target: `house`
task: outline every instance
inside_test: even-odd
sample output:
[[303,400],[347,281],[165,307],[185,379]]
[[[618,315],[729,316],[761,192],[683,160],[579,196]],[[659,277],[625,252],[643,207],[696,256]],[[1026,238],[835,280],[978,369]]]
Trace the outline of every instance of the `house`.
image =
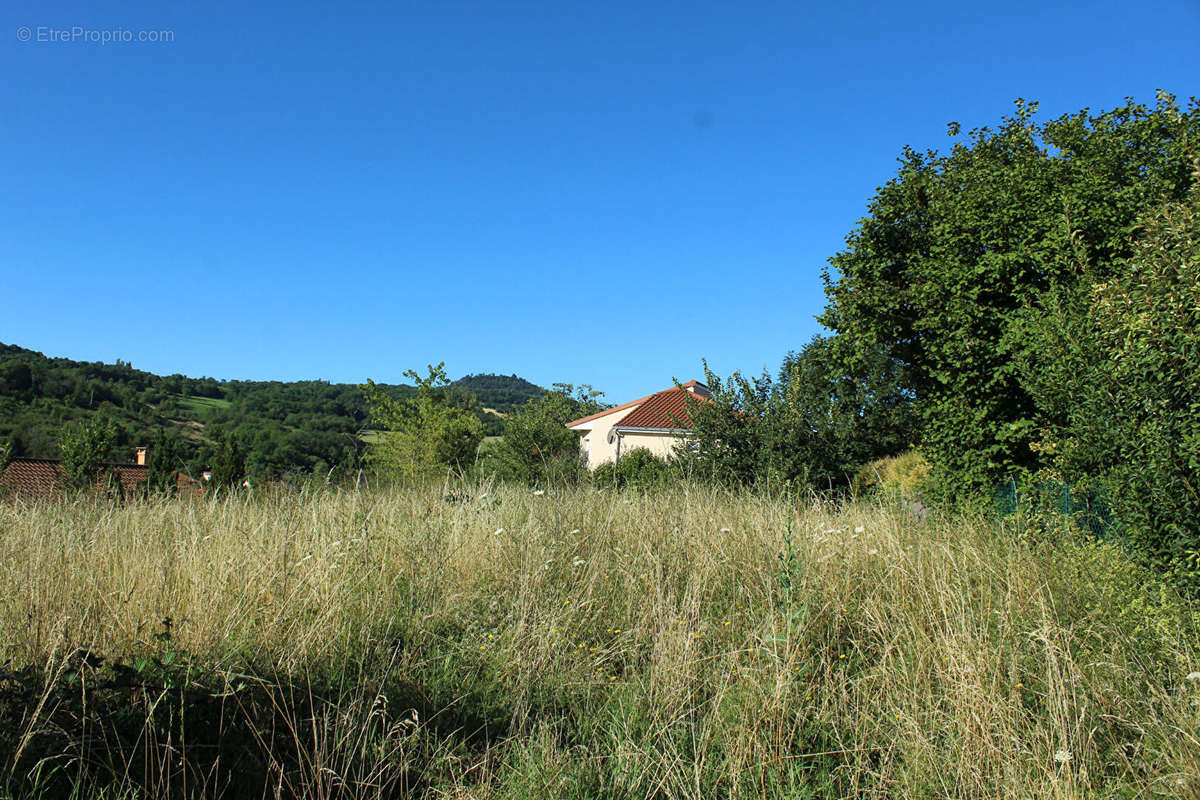
[[704,400],[710,395],[707,387],[693,379],[687,383],[566,423],[566,427],[581,434],[580,445],[582,456],[589,469],[595,469],[602,464],[618,460],[622,454],[639,447],[658,457],[667,458],[672,456],[677,445],[692,433],[688,425],[687,407],[689,398]]
[[[46,498],[61,495],[67,486],[66,473],[59,459],[13,458],[0,473],[0,497],[20,497],[26,499]],[[149,468],[147,464],[147,448],[141,447],[137,449],[136,463],[105,462],[95,481],[96,488],[102,489],[107,487],[118,488],[121,496],[131,497],[143,491],[149,476]],[[203,491],[200,483],[182,473],[176,473],[175,479],[176,487],[180,494],[198,495]]]

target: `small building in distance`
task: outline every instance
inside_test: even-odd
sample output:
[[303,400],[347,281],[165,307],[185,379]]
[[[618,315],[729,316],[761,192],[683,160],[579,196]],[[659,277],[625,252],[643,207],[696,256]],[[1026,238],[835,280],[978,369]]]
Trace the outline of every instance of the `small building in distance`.
[[[59,459],[12,458],[0,474],[0,498],[11,497],[30,499],[47,498],[64,495],[67,482],[66,473]],[[133,497],[144,491],[149,477],[149,467],[147,463],[147,448],[141,446],[137,450],[136,461],[132,463],[104,462],[95,480],[95,489],[119,489],[120,496]],[[176,472],[175,485],[178,492],[185,495],[200,495],[203,488],[201,484],[183,473]]]
[[658,458],[668,458],[673,455],[678,444],[691,434],[687,408],[689,399],[700,401],[708,399],[709,391],[705,385],[693,380],[686,383],[567,423],[566,427],[581,434],[580,447],[582,456],[588,468],[594,470],[603,464],[619,460],[620,456],[634,449],[645,449]]

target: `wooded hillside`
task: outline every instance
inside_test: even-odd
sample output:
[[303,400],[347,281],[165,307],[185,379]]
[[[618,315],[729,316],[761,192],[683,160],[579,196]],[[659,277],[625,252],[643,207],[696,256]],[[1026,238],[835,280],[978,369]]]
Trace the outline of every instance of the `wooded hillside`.
[[[364,433],[369,435],[368,408],[359,386],[318,381],[222,381],[209,377],[194,378],[178,374],[162,376],[138,369],[122,359],[113,364],[56,358],[15,345],[0,344],[0,445],[8,445],[10,456],[57,457],[59,433],[64,424],[103,415],[118,429],[110,456],[114,460],[129,460],[136,446],[150,442],[161,429],[175,441],[182,456],[179,468],[193,475],[209,465],[218,442],[228,433],[239,439],[250,475],[275,478],[291,473],[324,472],[358,466]],[[475,395],[486,432],[498,433],[501,418],[483,410],[484,406],[505,414],[545,390],[516,376],[468,375],[453,383],[456,390]],[[381,385],[384,390],[400,399],[411,396],[415,388],[405,385]]]

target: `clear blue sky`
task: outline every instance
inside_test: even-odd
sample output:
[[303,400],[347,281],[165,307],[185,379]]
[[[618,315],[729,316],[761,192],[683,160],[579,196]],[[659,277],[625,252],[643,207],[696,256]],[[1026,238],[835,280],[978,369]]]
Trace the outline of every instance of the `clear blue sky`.
[[[979,3],[512,3],[334,4],[180,3],[158,2],[7,4],[0,14],[0,341],[78,359],[130,362],[149,371],[225,378],[401,381],[403,370],[444,359],[452,377],[471,372],[516,373],[538,383],[591,382],[616,403],[700,375],[703,356],[718,373],[771,369],[819,330],[822,266],[840,247],[877,187],[892,175],[902,146],[945,148],[948,120],[970,127],[998,122],[1018,96],[1041,102],[1041,117],[1117,105],[1128,95],[1150,104],[1160,86],[1185,98],[1200,93],[1200,0]],[[174,41],[157,43],[88,41],[112,31],[172,31]]]

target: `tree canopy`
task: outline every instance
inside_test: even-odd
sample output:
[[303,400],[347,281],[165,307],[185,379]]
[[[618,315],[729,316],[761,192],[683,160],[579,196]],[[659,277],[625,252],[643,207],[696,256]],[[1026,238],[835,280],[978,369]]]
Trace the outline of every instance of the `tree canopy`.
[[850,373],[880,354],[896,367],[896,375],[920,422],[916,437],[931,460],[938,485],[951,496],[961,496],[1015,476],[1028,476],[1046,463],[1033,444],[1046,420],[1023,376],[1021,355],[1031,344],[1018,333],[1025,310],[1059,287],[1102,282],[1119,274],[1133,253],[1141,218],[1158,203],[1183,200],[1192,183],[1189,151],[1200,138],[1200,109],[1194,101],[1183,111],[1170,95],[1162,94],[1153,109],[1133,102],[1099,115],[1083,111],[1043,123],[1035,121],[1036,104],[1018,101],[1016,113],[996,127],[973,130],[947,153],[903,151],[898,174],[879,189],[860,223],[825,275],[828,306],[820,320],[836,333],[838,359]]
[[372,418],[381,431],[368,452],[370,460],[381,473],[411,481],[431,477],[444,476],[448,470],[460,471],[474,462],[477,449],[483,437],[483,426],[474,412],[476,401],[473,395],[453,389],[442,363],[428,366],[428,374],[424,377],[412,370],[404,372],[416,385],[416,395],[409,400],[398,400],[370,381],[362,387],[371,407]]

